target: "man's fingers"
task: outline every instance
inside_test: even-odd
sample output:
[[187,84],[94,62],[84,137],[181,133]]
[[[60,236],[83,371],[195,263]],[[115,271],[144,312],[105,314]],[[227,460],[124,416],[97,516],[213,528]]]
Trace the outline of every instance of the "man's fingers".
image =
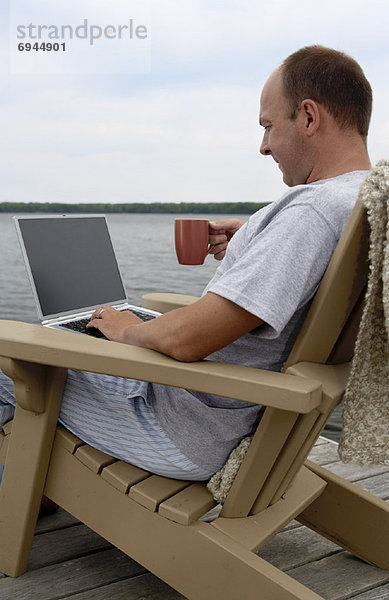
[[211,254],[215,254],[221,251],[221,250],[225,250],[228,244],[228,242],[225,237],[224,240],[220,243],[211,243],[210,247],[208,251]]
[[108,305],[103,305],[105,306],[100,307],[95,310],[91,316],[90,322],[86,325],[86,328],[94,327],[99,329],[99,322],[101,322],[104,314],[109,312],[112,311],[116,312],[116,310],[112,307]]
[[226,248],[227,248],[228,243],[227,241],[223,243],[211,246],[208,251],[208,253],[214,255],[214,258],[219,261],[223,259],[226,252]]
[[209,224],[209,228],[214,231],[217,232],[228,230],[231,226],[232,223],[236,221],[236,219],[232,219],[231,218],[227,219],[222,219],[215,221],[210,221]]
[[227,237],[225,233],[221,234],[212,234],[212,232],[209,236],[209,243],[212,245],[216,245],[227,242]]
[[101,319],[95,318],[92,317],[88,324],[87,322],[86,328],[89,328],[93,327],[99,329],[99,322],[101,322]]
[[219,261],[223,260],[224,257],[226,252],[225,253],[225,249],[221,251],[214,254],[214,258]]

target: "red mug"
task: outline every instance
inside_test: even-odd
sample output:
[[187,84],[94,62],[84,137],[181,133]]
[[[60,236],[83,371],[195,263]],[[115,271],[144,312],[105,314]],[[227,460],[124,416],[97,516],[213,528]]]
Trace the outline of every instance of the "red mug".
[[178,262],[184,265],[199,265],[203,264],[207,254],[209,239],[209,221],[204,219],[175,219],[175,245]]

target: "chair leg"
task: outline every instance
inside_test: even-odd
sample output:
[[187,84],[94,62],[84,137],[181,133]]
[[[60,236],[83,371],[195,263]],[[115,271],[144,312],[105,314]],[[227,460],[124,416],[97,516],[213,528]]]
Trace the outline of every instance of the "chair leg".
[[2,483],[0,487],[0,571],[15,578],[26,570],[47,472],[66,375],[66,371],[59,369],[49,371],[45,382],[40,382],[44,390],[45,411],[39,414],[24,409],[17,405],[10,437]]
[[327,481],[327,485],[322,494],[306,509],[298,516],[297,520],[324,536],[363,560],[384,569],[389,569],[389,504],[351,483],[310,461],[306,461],[306,466],[322,478]]

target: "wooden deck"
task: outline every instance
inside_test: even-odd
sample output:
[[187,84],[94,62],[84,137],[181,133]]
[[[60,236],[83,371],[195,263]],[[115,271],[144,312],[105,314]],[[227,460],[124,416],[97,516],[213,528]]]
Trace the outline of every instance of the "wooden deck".
[[[60,509],[55,515],[42,518],[38,523],[28,571],[21,577],[13,579],[0,574],[0,600],[55,600],[65,598],[75,600],[176,600],[185,598],[175,591],[72,517]],[[277,535],[259,554],[264,558],[321,595],[326,600],[389,600],[389,571],[384,571],[364,563],[343,551],[336,545],[294,522]],[[339,461],[336,444],[320,438],[310,456],[313,461],[356,483],[366,490],[384,499],[389,500],[389,467],[362,467],[344,464]]]

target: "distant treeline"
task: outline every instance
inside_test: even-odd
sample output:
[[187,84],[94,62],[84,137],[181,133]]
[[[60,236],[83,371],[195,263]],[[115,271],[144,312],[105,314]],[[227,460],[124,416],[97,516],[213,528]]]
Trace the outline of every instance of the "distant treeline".
[[62,203],[46,203],[0,202],[0,212],[5,213],[117,213],[167,213],[190,214],[251,214],[268,204],[266,203],[245,202],[199,203],[122,203],[113,204],[109,203],[68,204]]

